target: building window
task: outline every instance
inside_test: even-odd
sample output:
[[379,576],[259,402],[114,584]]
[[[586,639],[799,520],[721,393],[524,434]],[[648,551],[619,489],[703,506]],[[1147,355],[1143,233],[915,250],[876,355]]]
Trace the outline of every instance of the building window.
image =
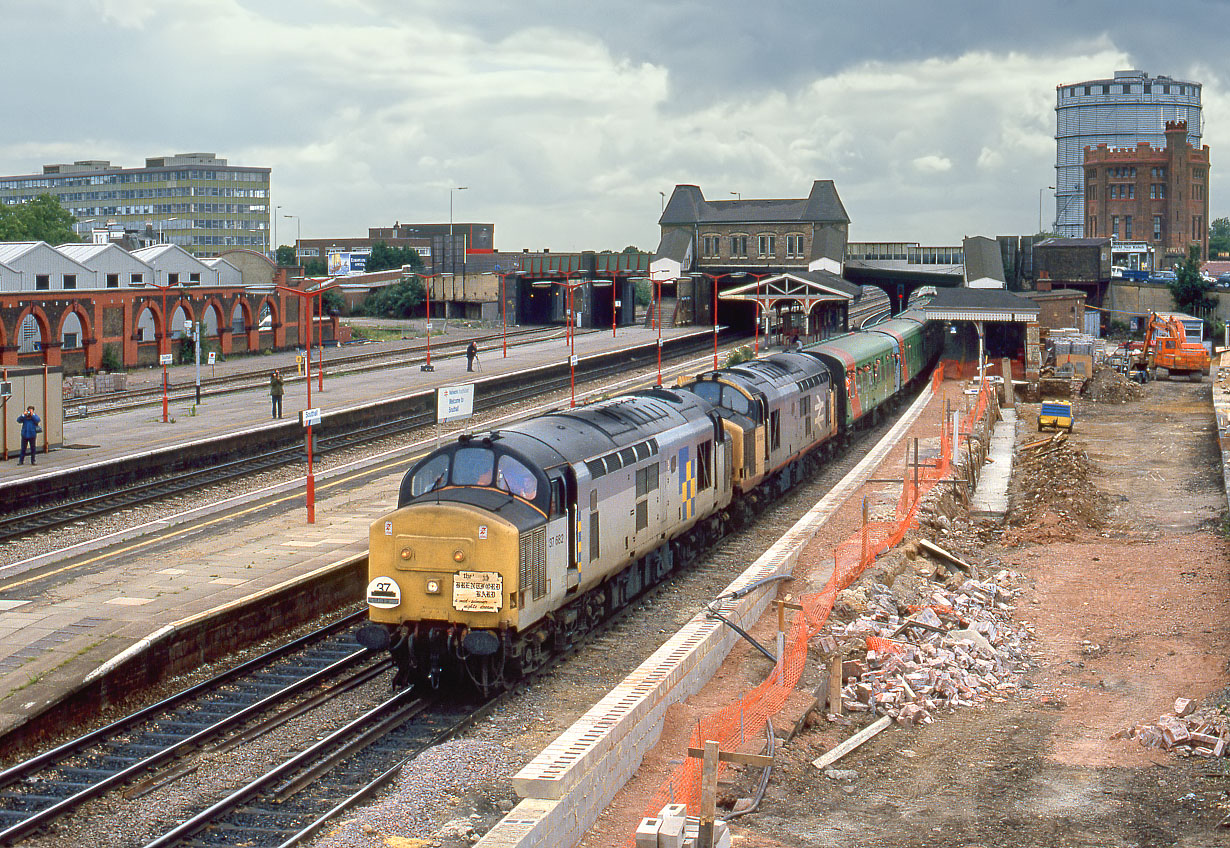
[[1111,238],[1118,238],[1119,234],[1119,216],[1115,215],[1116,216],[1112,216]]
[[63,275],[63,289],[68,290],[72,290],[76,289],[76,275]]
[[1165,184],[1158,184],[1158,198],[1163,200],[1166,196],[1166,188]]
[[106,288],[118,288],[119,284],[119,275],[116,273],[111,273],[106,275]]
[[760,258],[771,258],[775,256],[775,246],[776,240],[774,235],[760,235],[758,238],[758,252]]
[[66,332],[63,336],[62,344],[64,349],[74,349],[79,347],[78,333],[72,332]]
[[1135,185],[1130,183],[1127,187],[1128,193],[1128,199],[1134,199],[1135,195]]
[[173,286],[179,284],[179,273],[168,273],[168,284]]
[[131,285],[135,285],[138,286],[143,285],[143,273],[132,273],[130,281]]
[[730,236],[731,253],[732,257],[746,258],[748,254],[748,238],[745,234],[741,236]]
[[1162,216],[1156,214],[1153,218],[1153,239],[1155,242],[1161,240],[1162,236]]
[[702,236],[702,255],[707,258],[715,258],[719,256],[720,252],[720,240],[718,236],[714,235]]
[[804,258],[803,235],[786,235],[786,258],[790,259],[795,258],[799,259]]
[[189,283],[200,283],[200,272],[193,272],[189,274]]
[[49,290],[50,284],[50,275],[36,275],[35,281],[36,283],[36,290],[44,291]]
[[1125,232],[1125,240],[1131,240],[1133,237],[1133,216],[1129,215],[1124,218]]

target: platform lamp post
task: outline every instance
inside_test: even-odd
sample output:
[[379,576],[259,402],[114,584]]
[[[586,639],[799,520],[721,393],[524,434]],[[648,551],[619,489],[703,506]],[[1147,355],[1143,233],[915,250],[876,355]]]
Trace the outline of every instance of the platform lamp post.
[[312,340],[312,311],[311,300],[322,296],[324,292],[336,284],[327,284],[314,289],[301,289],[280,285],[275,288],[285,294],[299,297],[301,301],[301,315],[306,307],[308,319],[308,336],[305,348],[307,354],[305,366],[306,370],[307,409],[304,416],[306,449],[308,465],[306,479],[306,501],[307,521],[311,524],[315,524],[315,509],[314,500],[315,488],[313,458],[312,419],[309,415],[314,411],[312,406],[311,365],[310,351]]
[[1039,201],[1038,232],[1040,235],[1043,231],[1042,226],[1042,208],[1043,192],[1047,190],[1054,190],[1055,186],[1047,186],[1039,189]]
[[301,228],[300,215],[283,214],[283,218],[293,218],[296,222],[295,262],[297,267],[299,265],[300,255]]
[[[154,282],[152,286],[160,291],[162,308],[161,329],[159,349],[159,357],[163,372],[162,411],[162,423],[168,423],[168,388],[167,365],[166,357],[170,355],[169,342],[169,333],[170,319],[167,313],[167,291],[175,286],[171,284],[161,284]],[[161,275],[161,271],[156,272]]]
[[718,316],[718,281],[724,278],[732,277],[737,275],[742,276],[745,272],[731,272],[715,275],[703,272],[699,275],[711,279],[713,284],[713,340],[714,344],[713,363],[714,370],[718,369],[718,335],[719,331]]
[[760,282],[765,276],[769,276],[769,273],[762,273],[758,274],[749,272],[742,272],[746,275],[755,277],[757,286],[755,299],[756,311],[756,322],[754,348],[755,355],[758,356],[759,352],[759,340],[760,328],[762,321],[762,306],[760,298]]
[[573,325],[575,320],[574,299],[574,293],[575,289],[585,284],[585,280],[574,283],[568,281],[574,276],[585,273],[582,269],[568,272],[559,271],[555,272],[564,278],[562,282],[554,281],[557,285],[563,285],[567,290],[568,304],[567,308],[569,356],[570,374],[570,390],[571,394],[570,407],[575,409],[575,367],[576,363],[575,346],[575,336],[573,332]]
[[[655,279],[651,269],[649,279],[651,284],[656,284],[657,288],[656,323],[658,332],[657,345],[657,384],[660,388],[662,384],[661,364],[662,344],[661,297],[661,288],[666,279]],[[651,305],[651,311],[655,308]]]
[[506,278],[518,272],[514,271],[508,272],[501,272],[497,264],[494,269],[500,280],[500,294],[502,326],[502,338],[503,358],[507,358],[507,322],[506,307],[507,303],[506,298]]

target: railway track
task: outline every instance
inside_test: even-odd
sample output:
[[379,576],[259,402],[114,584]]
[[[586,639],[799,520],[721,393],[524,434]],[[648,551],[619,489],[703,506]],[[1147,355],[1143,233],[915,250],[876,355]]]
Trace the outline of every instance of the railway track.
[[[303,444],[296,443],[251,454],[245,454],[199,469],[182,471],[150,480],[140,480],[131,484],[7,514],[0,530],[0,542],[86,520],[125,508],[169,497],[306,460]],[[319,455],[421,429],[435,422],[434,411],[424,410],[333,433],[326,431],[314,438],[314,452]],[[524,400],[528,395],[559,391],[569,386],[570,376],[562,375],[541,377],[533,387],[513,386],[477,394],[473,405],[476,412],[501,408]],[[585,381],[595,381],[626,372],[628,364],[617,361],[591,368],[584,375]],[[684,356],[693,349],[707,348],[709,341],[701,339],[687,349],[675,351],[675,356]]]
[[390,662],[356,646],[350,629],[366,615],[359,611],[126,717],[0,771],[0,844],[12,844],[37,832],[88,801],[127,785],[130,797],[139,797],[164,783],[182,776],[193,769],[172,766],[191,753],[224,745],[234,747],[269,732],[343,692],[366,683],[389,669]]
[[446,740],[476,719],[482,709],[446,704],[416,696],[413,690],[403,690],[304,750],[279,763],[254,780],[147,843],[146,847],[242,845],[249,846],[289,846],[306,839],[334,816],[379,789],[424,750]]
[[[65,419],[78,419],[90,416],[120,412],[162,402],[161,384],[132,390],[82,398],[68,398],[64,400]],[[326,369],[331,376],[337,376],[413,365],[426,360],[425,346],[412,345],[394,350],[333,356],[325,360]],[[202,395],[218,395],[267,387],[270,367],[264,367],[231,374],[224,377],[201,377]],[[507,334],[510,346],[531,344],[562,333],[559,327],[530,327],[510,330]],[[503,333],[453,340],[440,340],[433,343],[435,351],[452,354],[463,349],[472,340],[481,345],[502,341]],[[168,387],[169,402],[189,402],[195,400],[195,382],[186,386],[181,384]],[[289,383],[302,379],[292,374],[285,379]],[[579,333],[598,332],[580,329]]]

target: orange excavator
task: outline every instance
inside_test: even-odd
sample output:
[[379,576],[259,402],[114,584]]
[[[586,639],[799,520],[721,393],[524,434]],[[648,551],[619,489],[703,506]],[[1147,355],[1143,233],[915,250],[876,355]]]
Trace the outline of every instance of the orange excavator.
[[1150,313],[1147,323],[1144,342],[1129,344],[1132,372],[1142,372],[1155,379],[1158,368],[1165,369],[1169,377],[1188,375],[1199,383],[1210,366],[1210,357],[1203,345],[1197,341],[1188,341],[1184,325],[1178,317],[1170,314]]

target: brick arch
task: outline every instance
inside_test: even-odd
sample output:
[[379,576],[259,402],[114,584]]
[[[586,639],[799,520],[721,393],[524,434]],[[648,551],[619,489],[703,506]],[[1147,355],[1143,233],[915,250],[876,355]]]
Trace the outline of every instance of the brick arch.
[[203,302],[200,314],[200,320],[203,322],[210,309],[214,309],[215,321],[215,337],[222,335],[225,328],[229,330],[230,324],[230,315],[224,307],[221,301],[217,296],[211,295]]
[[154,324],[154,338],[146,341],[155,341],[161,336],[165,318],[161,310],[161,299],[155,296],[151,296],[139,300],[134,303],[132,314],[133,324],[131,328],[131,333],[134,337],[138,334],[140,327],[140,320],[146,309],[150,310]]
[[71,305],[63,311],[58,322],[55,337],[58,338],[62,337],[65,325],[70,315],[76,314],[81,324],[83,337],[83,340],[93,338],[93,333],[94,329],[88,313],[77,301],[72,301]]
[[255,312],[255,321],[249,325],[249,349],[255,351],[260,349],[260,315],[267,304],[270,311],[270,347],[275,349],[281,346],[283,337],[281,310],[278,300],[267,294],[259,299]]
[[[27,316],[33,316],[39,329],[40,337],[41,359],[46,364],[55,366],[60,364],[60,351],[58,338],[52,335],[52,323],[45,311],[38,304],[32,304],[20,312],[15,323],[15,347],[20,346],[20,329]],[[14,363],[18,362],[17,354],[15,350]]]

